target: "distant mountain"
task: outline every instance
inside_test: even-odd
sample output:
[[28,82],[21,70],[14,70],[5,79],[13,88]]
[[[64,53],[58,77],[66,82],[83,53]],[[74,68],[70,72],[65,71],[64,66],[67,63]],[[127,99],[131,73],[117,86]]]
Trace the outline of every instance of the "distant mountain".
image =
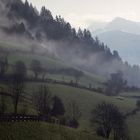
[[140,47],[140,23],[129,20],[123,18],[117,17],[109,23],[104,27],[93,32],[92,33],[93,36],[98,36],[100,40],[101,40],[106,44],[113,50],[118,50],[119,53],[122,58],[127,61],[131,63],[132,64],[138,64],[140,65],[139,59]]
[[114,19],[110,22],[102,24],[100,23],[98,24],[101,26],[97,26],[101,28],[96,28],[96,30],[93,30],[94,26],[94,22],[91,27],[90,25],[89,28],[92,32],[93,34],[97,34],[110,31],[116,31],[116,30],[124,32],[136,34],[140,34],[140,22],[136,22],[129,20],[119,17],[118,17]]
[[103,33],[99,34],[98,35],[99,39],[101,40],[111,48],[115,50],[116,49],[118,50],[120,55],[123,59],[128,61],[129,62],[133,64],[140,64],[139,60],[140,48],[140,35],[129,33],[124,32],[120,31],[110,31],[106,32]]
[[106,26],[104,30],[106,31],[110,31],[117,30],[130,33],[139,34],[140,34],[140,23],[139,22],[135,22],[128,20],[118,17],[119,18],[116,18]]

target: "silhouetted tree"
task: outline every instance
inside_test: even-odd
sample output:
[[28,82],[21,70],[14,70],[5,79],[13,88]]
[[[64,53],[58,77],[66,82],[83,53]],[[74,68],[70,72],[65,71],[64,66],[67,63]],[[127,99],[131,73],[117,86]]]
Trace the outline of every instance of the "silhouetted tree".
[[53,17],[50,11],[48,10],[43,6],[41,9],[40,15],[42,24],[44,22],[50,21],[48,20],[53,20]]
[[42,66],[39,60],[32,60],[31,64],[31,68],[34,74],[34,78],[37,79],[39,74],[41,74],[42,70]]
[[25,78],[22,72],[20,74],[20,71],[17,72],[17,69],[14,69],[8,80],[10,91],[12,94],[13,103],[14,107],[14,113],[17,114],[17,109],[19,102],[21,98],[21,96],[24,90],[25,86]]
[[111,96],[117,95],[121,92],[124,87],[124,85],[125,87],[127,83],[126,80],[123,79],[123,74],[120,70],[119,72],[111,74],[111,76],[110,80],[107,81],[107,86],[106,87],[105,94]]
[[118,51],[114,50],[113,53],[114,58],[121,60],[120,56],[119,55]]
[[3,115],[7,110],[6,97],[7,96],[1,95],[0,98],[0,115]]
[[79,28],[77,35],[80,40],[83,41],[84,37],[83,31]]
[[8,69],[8,54],[6,54],[6,55],[0,58],[0,75],[3,76],[4,76],[5,73]]
[[65,111],[65,109],[61,99],[59,97],[55,96],[53,98],[53,103],[54,101],[53,106],[53,107],[51,111],[51,114],[56,117],[64,115]]
[[47,86],[45,85],[40,85],[38,90],[37,92],[33,94],[33,100],[37,111],[39,115],[49,117],[49,115],[50,115],[53,103],[52,96]]
[[126,132],[126,128],[125,119],[123,115],[115,105],[108,103],[103,102],[99,104],[98,104],[94,110],[92,112],[92,117],[91,121],[92,123],[96,123],[97,125],[98,134],[99,134],[107,139],[109,139],[109,138],[111,134],[111,132],[113,132],[114,138],[114,140],[127,140],[128,138],[128,134]]
[[79,122],[78,122],[81,117],[81,115],[82,115],[78,105],[75,101],[71,101],[68,106],[67,110],[67,114],[68,124],[70,127],[77,128],[79,126]]

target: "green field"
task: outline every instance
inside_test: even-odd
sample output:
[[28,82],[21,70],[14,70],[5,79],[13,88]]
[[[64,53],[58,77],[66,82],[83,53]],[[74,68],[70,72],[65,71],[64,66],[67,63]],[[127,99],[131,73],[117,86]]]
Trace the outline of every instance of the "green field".
[[[60,61],[60,60],[53,57],[47,56],[43,56],[40,54],[33,54],[27,49],[26,48],[28,47],[23,47],[22,45],[21,49],[25,48],[24,52],[25,51],[29,52],[27,54],[26,52],[24,53],[19,51],[19,52],[14,51],[9,53],[8,58],[9,64],[15,64],[17,60],[18,62],[19,60],[23,61],[26,65],[29,70],[30,68],[30,67],[32,60],[39,60],[44,68],[49,69],[62,69],[73,68],[79,70],[79,69],[74,67],[69,64],[64,63],[66,62]],[[90,83],[93,87],[100,87],[104,86],[102,84],[105,80],[105,79],[97,75],[92,74],[88,72],[84,71],[84,76],[80,78],[80,79],[79,83],[83,85],[89,86]],[[48,72],[46,77],[49,78],[56,80],[65,80],[66,82],[70,82],[71,80],[75,81],[75,78],[72,76],[64,75],[60,74],[50,74]],[[16,46],[15,48],[12,46],[8,45],[8,47],[7,48],[7,44],[4,44],[0,43],[0,49],[2,46],[5,47],[5,45],[7,49],[10,48],[16,49],[20,50],[20,46]],[[28,71],[28,73],[31,77],[33,75],[31,71]],[[1,52],[0,54],[1,56]]]
[[46,123],[41,123],[37,122],[35,123],[31,122],[29,123],[25,122],[22,122],[18,123],[4,123],[0,124],[0,140],[104,140],[101,138],[97,137],[94,133],[90,133],[82,131],[76,130],[70,128],[64,127],[58,125],[54,125]]
[[[91,133],[92,132],[96,133],[95,132],[94,127],[90,125],[91,110],[94,109],[97,104],[103,101],[110,102],[115,104],[120,108],[123,113],[129,112],[135,108],[136,106],[136,99],[124,97],[123,100],[120,100],[116,97],[110,97],[97,93],[84,90],[70,87],[67,86],[50,84],[48,85],[51,91],[52,95],[56,95],[60,97],[64,103],[66,109],[69,102],[74,100],[77,102],[82,113],[82,117],[80,121],[80,125],[79,130],[83,131],[85,130]],[[134,130],[136,122],[139,122],[140,114],[139,113],[135,116],[133,116],[134,118],[129,117],[131,118],[128,121],[130,131],[131,137],[132,135],[133,140],[137,139],[135,138],[139,139],[139,135],[138,135],[140,131],[139,130],[139,123],[136,125],[137,127],[137,131],[134,131]],[[29,83],[27,89],[30,94],[32,90],[32,89],[36,89],[41,83],[36,84],[32,83]],[[27,113],[35,114],[34,108],[33,107],[29,105],[29,112]],[[21,108],[22,110],[22,103],[19,108],[19,113]],[[27,97],[30,95],[26,95]],[[133,131],[131,131],[132,129]],[[24,102],[23,103],[24,105]]]
[[[118,106],[123,113],[129,112],[136,108],[136,104],[137,98],[130,98],[134,95],[139,97],[140,93],[122,93],[121,96],[122,100],[118,97],[112,97],[106,96],[102,94],[89,91],[62,85],[54,84],[47,84],[52,94],[59,96],[62,100],[66,109],[69,102],[74,100],[77,102],[82,113],[82,117],[80,121],[80,126],[77,130],[64,127],[58,125],[54,125],[46,123],[10,123],[0,124],[0,140],[25,140],[23,139],[30,140],[86,140],[103,140],[103,138],[98,138],[95,133],[95,127],[90,125],[90,120],[92,108],[93,110],[97,104],[103,101],[110,102]],[[72,66],[64,63],[63,61],[46,56],[42,56],[38,54],[23,53],[19,52],[13,52],[15,53],[10,53],[8,58],[10,64],[14,64],[16,61],[20,60],[24,61],[28,68],[30,64],[33,59],[37,59],[41,62],[44,67],[48,68],[57,68],[55,69],[64,68],[71,68]],[[127,120],[129,128],[130,134],[132,140],[140,140],[140,112]],[[84,71],[85,75],[80,80],[80,84],[88,86],[91,83],[93,87],[103,87],[103,82],[106,80],[101,77]],[[41,83],[26,83],[26,90],[27,94],[23,95],[30,98],[34,91]],[[68,76],[51,74],[47,74],[47,77],[56,80],[64,80],[67,82],[69,82],[75,78]],[[28,108],[28,113],[32,114],[36,114],[34,107],[29,102],[21,101],[18,109],[19,113],[26,102]],[[8,108],[7,112],[13,112],[12,102],[10,98],[7,98]],[[0,43],[1,46],[5,46],[5,44],[7,48],[14,47],[3,43]],[[22,46],[22,49],[28,50],[27,48]],[[32,74],[29,70],[28,72],[32,77]]]

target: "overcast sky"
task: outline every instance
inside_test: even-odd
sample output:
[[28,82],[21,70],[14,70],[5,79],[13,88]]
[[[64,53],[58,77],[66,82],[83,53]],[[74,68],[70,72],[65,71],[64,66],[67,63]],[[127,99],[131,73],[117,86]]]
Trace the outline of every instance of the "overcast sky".
[[56,14],[62,16],[74,26],[77,27],[81,26],[82,27],[86,27],[90,25],[93,21],[109,21],[116,17],[121,17],[132,20],[136,21],[140,21],[140,0],[28,0],[28,1],[33,3],[39,10],[43,5],[50,10],[55,17]]

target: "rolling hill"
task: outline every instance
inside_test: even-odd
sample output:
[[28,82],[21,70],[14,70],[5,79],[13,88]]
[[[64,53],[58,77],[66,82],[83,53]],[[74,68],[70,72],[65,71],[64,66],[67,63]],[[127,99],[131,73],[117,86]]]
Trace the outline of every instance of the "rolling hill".
[[[102,94],[81,89],[57,84],[47,84],[52,94],[52,95],[56,95],[60,97],[64,104],[66,108],[69,102],[74,100],[77,102],[82,113],[82,117],[80,121],[80,125],[79,130],[67,129],[66,128],[67,134],[66,132],[67,137],[72,137],[70,138],[78,140],[77,136],[82,130],[82,132],[86,130],[89,134],[82,133],[82,138],[84,138],[84,135],[89,136],[89,140],[93,139],[93,138],[98,140],[98,137],[95,135],[95,131],[93,125],[91,128],[90,121],[91,113],[92,109],[94,109],[97,104],[103,101],[110,102],[117,105],[121,110],[124,113],[128,112],[134,109],[135,107],[136,101],[137,99],[125,97],[124,96],[122,101],[117,97],[109,97]],[[20,123],[20,125],[15,124],[13,125],[9,124],[8,127],[6,124],[4,127],[0,127],[1,133],[2,131],[5,135],[6,129],[12,129],[11,133],[9,133],[8,137],[12,137],[15,140],[15,139],[22,140],[22,137],[19,138],[19,134],[22,135],[23,131],[27,139],[30,137],[34,138],[35,136],[37,140],[43,135],[45,139],[46,137],[45,133],[47,133],[49,137],[50,137],[54,138],[57,134],[57,137],[61,133],[57,130],[56,126],[54,129],[53,125],[44,123],[45,124],[27,123]],[[31,54],[20,52],[16,51],[18,52],[11,53],[9,56],[9,62],[13,65],[16,61],[21,60],[22,60],[28,67],[32,59],[37,59],[41,61],[43,65],[47,67],[47,68],[55,66],[56,68],[60,68],[62,67],[66,68],[73,67],[67,65],[63,62],[59,60],[45,56],[41,56],[38,54]],[[94,87],[95,85],[101,87],[102,87],[102,85],[103,79],[93,75],[87,72],[86,75],[79,81],[82,83],[86,85],[87,84],[88,85],[92,80]],[[27,92],[24,96],[28,98],[33,94],[33,90],[35,90],[42,83],[38,82],[39,83],[33,82],[29,82],[26,86],[26,90]],[[33,107],[29,104],[28,104],[24,101],[23,100],[20,104],[19,109],[19,113],[22,108],[25,103],[26,103],[29,109],[28,108],[28,113],[34,114],[36,113]],[[12,101],[8,97],[7,101],[9,105],[7,112],[12,112],[13,108],[12,107]],[[130,120],[127,120],[131,122],[129,126],[130,132],[135,126],[135,121],[130,118]],[[134,133],[131,133],[132,138],[139,138],[138,133],[140,132],[136,131],[137,132],[131,131]],[[59,76],[61,80],[62,75],[49,75],[50,78],[58,79]],[[26,132],[29,128],[31,132],[30,135]],[[74,78],[70,77],[66,80],[69,81]],[[49,132],[53,127],[53,131],[50,135],[50,132]],[[137,117],[137,115],[135,116],[138,120],[139,116],[139,113]],[[20,131],[16,132],[17,127]],[[2,42],[1,47],[4,46]],[[8,48],[11,46],[9,45],[6,47]],[[26,131],[22,129],[27,128]],[[38,132],[36,133],[32,133],[36,131]],[[71,132],[75,134],[72,135]],[[1,136],[6,137],[6,135]],[[64,140],[66,139],[65,137]]]
[[[134,113],[133,112],[136,107],[136,103],[139,98],[133,98],[128,94],[133,94],[135,93],[122,93],[117,96],[107,96],[104,94],[104,89],[106,85],[106,77],[115,72],[121,70],[124,72],[124,77],[130,82],[135,85],[140,83],[140,68],[133,69],[128,63],[124,63],[117,52],[117,51],[112,52],[106,45],[98,40],[98,38],[93,38],[89,30],[82,30],[80,29],[77,31],[67,22],[60,16],[53,17],[50,11],[44,7],[42,7],[41,12],[37,12],[33,6],[26,1],[24,3],[20,0],[12,1],[14,0],[2,0],[4,7],[8,12],[5,18],[12,24],[0,26],[0,59],[3,59],[2,64],[7,68],[4,74],[1,73],[1,80],[0,87],[1,97],[5,97],[5,104],[7,105],[3,116],[8,113],[12,114],[15,110],[16,115],[21,113],[29,115],[38,115],[39,117],[43,117],[42,122],[18,122],[0,123],[0,139],[5,140],[9,139],[12,140],[21,140],[25,139],[36,140],[96,140],[102,140],[105,138],[98,138],[96,133],[95,124],[91,125],[91,111],[100,103],[104,101],[108,103],[113,103],[119,108],[122,119],[127,119],[127,122],[130,133],[129,133],[132,140],[139,140],[140,121],[139,120],[140,115],[138,111]],[[52,111],[56,102],[53,98],[57,96],[61,102],[61,105],[66,109],[64,114],[55,116]],[[76,110],[76,114],[80,110],[81,117],[79,121],[73,117],[69,119],[72,116],[66,116],[70,111],[69,102],[73,104],[72,100],[77,103]],[[20,73],[15,64],[18,61],[22,61],[22,64],[27,67],[27,74],[24,78],[24,73]],[[32,59],[41,62],[36,64],[37,68],[41,65],[43,67],[38,70],[40,71],[38,78],[35,73],[31,68]],[[59,69],[82,72],[84,74],[77,80],[74,74],[70,75],[67,71],[64,75],[59,70]],[[65,125],[71,126],[71,122],[79,123],[78,129],[74,129],[66,127],[60,125],[58,121],[63,121],[64,118],[66,122]],[[49,123],[49,119],[57,119],[56,124],[50,124],[44,121],[44,117]],[[125,33],[121,31],[117,32],[119,39],[126,37]],[[34,99],[35,93],[42,97],[40,98],[36,96],[37,100],[39,100],[39,104],[34,103]],[[18,98],[17,109],[13,101],[17,99],[17,94],[21,94]],[[137,41],[140,39],[134,39],[127,31],[127,37]],[[41,71],[45,70],[46,77],[43,80]],[[117,21],[121,22],[120,26],[123,26],[122,19],[117,19]],[[109,28],[114,29],[114,23],[111,23]],[[13,86],[21,86],[17,88],[11,88],[11,83]],[[125,115],[129,113],[131,114],[128,119]],[[58,71],[61,73],[49,73],[53,71]],[[115,26],[120,29],[118,22]],[[128,26],[130,28],[132,24],[131,22]],[[15,22],[10,22],[13,18]],[[114,140],[111,136],[109,140]],[[131,30],[135,31],[135,27]],[[98,92],[101,88],[102,92]],[[10,97],[7,93],[11,93]],[[14,76],[21,76],[18,78]]]

